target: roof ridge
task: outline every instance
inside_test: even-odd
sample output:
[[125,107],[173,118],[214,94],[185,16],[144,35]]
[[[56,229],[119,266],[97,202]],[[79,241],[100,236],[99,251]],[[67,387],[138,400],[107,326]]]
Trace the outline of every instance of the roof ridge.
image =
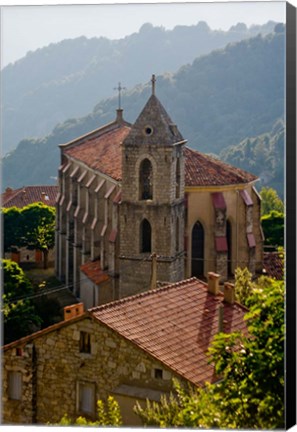
[[195,277],[190,277],[192,278],[185,279],[181,281],[175,282],[159,288],[151,290],[151,289],[137,294],[125,297],[121,299],[117,300],[101,305],[88,309],[88,312],[94,313],[100,310],[108,309],[117,306],[121,304],[128,303],[135,300],[155,294],[160,292],[167,291],[176,287],[187,286],[191,282],[198,281],[205,285],[206,283]]
[[61,148],[65,148],[69,147],[74,146],[77,144],[81,144],[87,140],[90,140],[94,138],[97,138],[96,134],[103,133],[107,133],[114,130],[118,128],[119,129],[123,127],[131,127],[130,123],[126,121],[118,122],[117,119],[116,119],[111,122],[101,126],[78,137],[65,143],[59,144],[60,149]]

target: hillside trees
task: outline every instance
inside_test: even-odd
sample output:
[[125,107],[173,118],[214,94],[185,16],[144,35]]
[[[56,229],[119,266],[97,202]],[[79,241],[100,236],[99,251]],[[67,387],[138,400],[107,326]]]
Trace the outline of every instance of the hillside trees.
[[3,278],[2,307],[2,320],[4,327],[4,343],[6,344],[12,341],[20,338],[40,328],[41,323],[41,319],[37,313],[31,300],[27,298],[29,296],[33,294],[33,287],[21,268],[14,261],[3,259],[1,263]]
[[54,247],[55,235],[55,208],[46,205],[42,203],[34,203],[19,209],[14,207],[10,208],[3,208],[4,242],[4,250],[8,251],[16,247],[25,247],[32,250],[36,249],[42,251],[44,259],[44,268],[47,268],[48,262],[48,251]]
[[284,428],[284,282],[262,277],[257,283],[253,283],[253,288],[246,302],[249,308],[246,317],[249,332],[248,336],[238,333],[220,333],[216,335],[209,350],[210,359],[220,380],[217,384],[208,384],[205,388],[191,391],[183,390],[175,386],[176,394],[162,400],[160,404],[154,403],[147,403],[146,409],[137,404],[135,410],[145,425],[166,427],[179,426],[208,428],[239,429],[271,429]]
[[[284,55],[285,41],[283,33],[274,33],[264,37],[259,37],[228,45],[225,49],[214,51],[210,54],[197,58],[193,63],[183,67],[175,73],[157,76],[157,95],[171,117],[178,125],[183,135],[189,141],[189,146],[200,151],[219,155],[222,149],[235,147],[248,137],[257,137],[268,133],[270,145],[265,138],[263,144],[265,148],[265,166],[258,164],[254,152],[254,138],[250,138],[250,147],[251,159],[245,158],[243,148],[233,150],[236,154],[226,161],[258,175],[268,184],[272,186],[280,192],[283,188],[283,164],[282,149],[283,135],[280,129],[275,128],[276,122],[284,117]],[[47,137],[35,139],[22,140],[14,151],[4,157],[3,166],[3,186],[18,187],[24,184],[50,183],[57,174],[59,159],[58,145],[97,128],[114,119],[117,106],[117,98],[113,97],[99,102],[88,116],[59,123]],[[127,90],[123,96],[124,119],[133,123],[150,95],[150,85],[144,84]],[[261,158],[260,150],[262,143],[256,153]],[[148,75],[143,81],[149,81]],[[77,100],[72,103],[77,105]]]
[[263,187],[260,192],[262,200],[261,205],[261,215],[262,213],[261,222],[265,239],[265,245],[270,246],[284,246],[284,205],[282,201],[275,190],[271,188]]

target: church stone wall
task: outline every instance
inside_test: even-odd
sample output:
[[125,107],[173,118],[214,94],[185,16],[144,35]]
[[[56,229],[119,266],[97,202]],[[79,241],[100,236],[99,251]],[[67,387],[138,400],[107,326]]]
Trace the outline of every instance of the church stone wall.
[[[22,356],[17,356],[15,348],[7,349],[3,356],[2,380],[3,384],[2,401],[3,405],[2,414],[3,423],[15,423],[30,424],[34,422],[41,424],[58,422],[66,412],[70,418],[76,418],[80,414],[78,410],[78,383],[83,382],[90,383],[95,386],[95,399],[105,398],[113,392],[119,385],[124,384],[148,389],[148,395],[150,389],[166,392],[171,389],[172,372],[131,343],[120,337],[110,329],[90,319],[83,319],[38,337],[30,344],[22,344],[23,351]],[[11,369],[22,373],[22,393],[21,400],[16,401],[8,398],[8,373]],[[81,353],[79,349],[80,331],[88,332],[91,336],[91,354]],[[163,379],[155,378],[154,372],[156,368],[163,370]],[[125,413],[126,420],[129,427],[129,418],[134,418],[133,413]],[[33,359],[33,349],[36,353]]]

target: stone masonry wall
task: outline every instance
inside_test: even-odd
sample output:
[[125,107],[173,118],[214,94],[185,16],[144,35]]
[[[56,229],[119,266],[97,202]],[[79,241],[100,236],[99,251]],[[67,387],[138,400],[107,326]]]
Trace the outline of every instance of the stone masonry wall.
[[[168,392],[171,388],[172,373],[157,361],[131,343],[120,337],[107,327],[91,319],[85,318],[43,335],[33,341],[36,351],[36,395],[37,399],[36,406],[32,405],[32,395],[34,391],[32,387],[32,357],[30,353],[32,349],[32,344],[23,347],[25,354],[21,357],[17,357],[15,348],[5,351],[3,358],[3,423],[13,423],[32,424],[32,411],[36,410],[36,420],[38,424],[55,423],[66,413],[72,418],[76,418],[79,414],[77,406],[77,382],[87,382],[95,384],[96,399],[107,397],[118,385],[124,384]],[[9,400],[7,396],[7,373],[12,369],[23,373],[23,392],[21,401]],[[91,354],[80,353],[79,348],[80,331],[85,331],[91,333]],[[154,368],[159,368],[163,370],[163,379],[154,378]]]

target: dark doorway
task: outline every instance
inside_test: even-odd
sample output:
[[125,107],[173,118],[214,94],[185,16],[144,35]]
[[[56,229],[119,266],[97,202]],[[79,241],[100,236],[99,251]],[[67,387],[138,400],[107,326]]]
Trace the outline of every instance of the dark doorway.
[[200,222],[196,222],[193,228],[192,233],[192,276],[200,277],[204,275],[204,230],[202,225]]

